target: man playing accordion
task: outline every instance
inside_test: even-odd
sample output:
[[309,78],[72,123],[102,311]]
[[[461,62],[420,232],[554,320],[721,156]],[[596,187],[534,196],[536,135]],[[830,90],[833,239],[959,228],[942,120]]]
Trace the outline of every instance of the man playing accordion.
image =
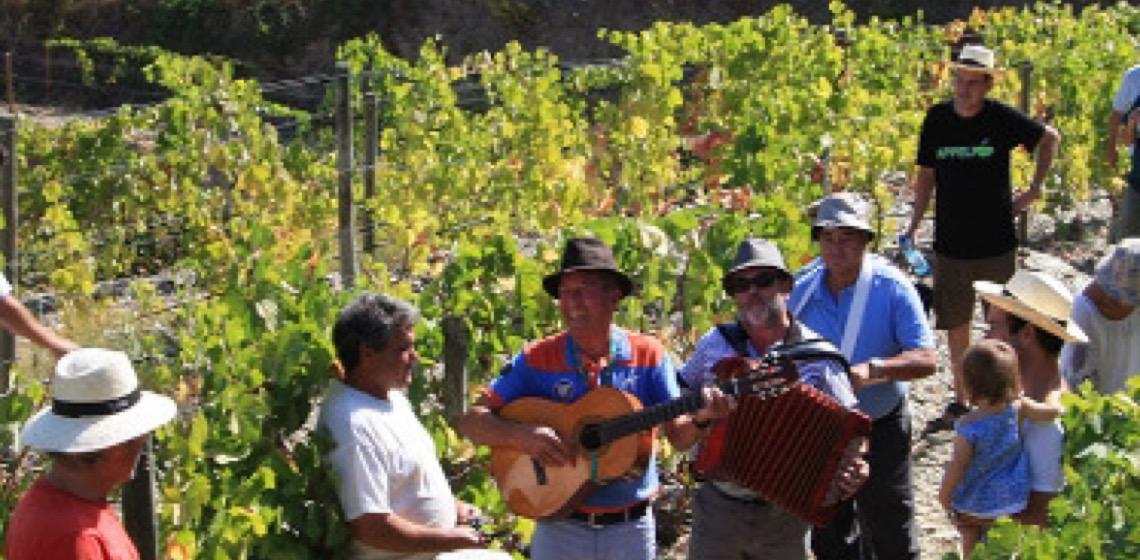
[[[740,243],[735,260],[724,276],[723,287],[737,306],[737,320],[734,324],[718,325],[703,336],[692,356],[680,371],[681,380],[692,389],[715,382],[714,365],[730,355],[756,359],[771,349],[820,338],[793,318],[786,305],[793,281],[778,247],[766,240],[751,238]],[[693,504],[693,523],[688,553],[691,559],[743,558],[768,559],[802,559],[807,557],[806,538],[809,528],[808,522],[761,497],[748,488],[725,480],[707,480],[697,490]],[[848,407],[854,407],[856,400],[842,363],[825,359],[809,359],[796,364],[801,380]],[[859,438],[841,460],[836,476],[835,487],[841,500],[851,496],[868,477],[868,466],[862,455],[866,447],[866,438]],[[709,423],[697,424],[707,429]]]

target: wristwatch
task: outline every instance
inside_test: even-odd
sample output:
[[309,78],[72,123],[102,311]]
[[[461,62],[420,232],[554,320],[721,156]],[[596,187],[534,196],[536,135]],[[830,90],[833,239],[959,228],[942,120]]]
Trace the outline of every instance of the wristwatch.
[[888,380],[884,370],[885,360],[876,357],[868,360],[868,381],[873,382],[880,382]]

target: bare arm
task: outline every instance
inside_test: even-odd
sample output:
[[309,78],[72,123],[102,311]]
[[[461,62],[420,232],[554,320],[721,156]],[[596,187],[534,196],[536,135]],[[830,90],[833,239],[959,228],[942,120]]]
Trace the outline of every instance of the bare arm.
[[948,513],[953,513],[952,500],[953,491],[959,483],[964,475],[969,464],[972,460],[973,450],[968,441],[960,434],[955,435],[951,459],[946,466],[938,495],[939,502]]
[[459,432],[476,443],[496,447],[512,447],[520,450],[548,465],[560,466],[572,463],[577,453],[571,444],[563,441],[555,430],[547,426],[524,424],[504,419],[494,413],[487,398],[481,396],[460,419],[458,423]]
[[439,528],[418,524],[393,513],[367,513],[349,522],[350,529],[354,538],[371,547],[394,552],[439,552],[465,548],[483,547],[482,537],[476,530],[470,527]]
[[0,298],[0,323],[15,335],[27,338],[36,344],[52,352],[57,358],[78,347],[75,343],[59,335],[38,321],[19,300],[10,295]]
[[935,187],[935,173],[933,168],[922,166],[919,169],[914,182],[914,201],[910,223],[906,232],[907,235],[913,238],[929,206],[930,200]]
[[1063,413],[1063,408],[1061,405],[1058,391],[1054,391],[1049,394],[1044,402],[1040,402],[1026,396],[1021,396],[1018,401],[1018,408],[1020,416],[1036,422],[1050,422],[1054,420]]
[[924,348],[917,348],[901,352],[897,356],[881,359],[881,365],[872,372],[869,362],[853,365],[851,369],[850,379],[854,390],[858,391],[864,386],[887,381],[905,381],[928,377],[936,371],[937,363],[937,354],[934,349]]
[[1035,172],[1029,188],[1015,197],[1013,205],[1013,213],[1016,214],[1023,210],[1031,203],[1040,196],[1043,183],[1051,167],[1056,155],[1060,140],[1060,136],[1057,130],[1050,126],[1046,126],[1044,134],[1037,147],[1035,157]]
[[1118,159],[1118,144],[1122,142],[1126,137],[1119,137],[1119,131],[1124,113],[1119,111],[1114,110],[1109,113],[1107,135],[1105,147],[1105,157],[1107,162],[1110,167],[1116,167]]

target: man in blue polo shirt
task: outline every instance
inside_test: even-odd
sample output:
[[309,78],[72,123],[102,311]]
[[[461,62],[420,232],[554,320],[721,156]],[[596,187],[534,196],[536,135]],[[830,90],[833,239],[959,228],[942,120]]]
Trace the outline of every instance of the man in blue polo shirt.
[[[518,449],[546,466],[560,466],[586,460],[573,441],[566,441],[551,427],[510,421],[495,414],[503,406],[521,397],[541,397],[556,403],[571,404],[599,385],[613,386],[635,397],[646,407],[680,397],[674,363],[660,342],[651,336],[628,332],[612,324],[620,300],[634,291],[633,282],[617,268],[610,248],[597,239],[570,239],[567,244],[559,271],[544,278],[544,290],[557,300],[566,330],[531,344],[512,359],[459,422],[459,431],[477,443]],[[655,525],[650,504],[659,487],[654,456],[650,457],[645,471],[601,485],[565,518],[539,520],[531,541],[531,557],[537,560],[650,560],[656,557]],[[702,388],[705,408],[664,423],[664,431],[672,446],[687,449],[703,435],[702,426],[730,414],[734,401],[713,387]]]
[[862,558],[895,559],[919,558],[919,549],[914,518],[914,505],[910,459],[911,425],[906,397],[907,381],[932,375],[937,367],[934,340],[918,295],[912,284],[890,263],[866,252],[874,234],[868,222],[869,207],[865,200],[855,193],[835,193],[824,198],[815,205],[812,235],[820,244],[821,262],[797,279],[788,306],[804,325],[837,345],[851,363],[851,383],[858,399],[858,408],[873,419],[870,452],[870,479],[841,509],[830,525],[812,530],[812,549],[818,560]]

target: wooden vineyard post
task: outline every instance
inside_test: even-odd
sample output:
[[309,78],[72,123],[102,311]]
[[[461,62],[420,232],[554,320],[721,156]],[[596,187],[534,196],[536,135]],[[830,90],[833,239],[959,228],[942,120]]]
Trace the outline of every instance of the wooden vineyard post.
[[341,284],[344,289],[350,289],[354,286],[357,273],[357,257],[355,249],[355,212],[353,196],[353,146],[351,73],[346,63],[339,62],[336,69],[337,77],[336,125],[337,133],[338,205],[339,209],[338,232]]
[[[3,206],[4,227],[0,243],[4,258],[4,274],[14,288],[18,281],[17,238],[18,223],[17,170],[17,124],[15,114],[0,115],[0,200]],[[15,337],[8,329],[0,329],[0,394],[7,393],[10,387],[9,380],[9,373],[15,359]]]
[[466,408],[468,376],[466,367],[470,341],[470,337],[465,320],[461,316],[449,315],[443,319],[442,324],[444,339],[444,388],[443,401],[445,417],[453,427],[464,413]]

